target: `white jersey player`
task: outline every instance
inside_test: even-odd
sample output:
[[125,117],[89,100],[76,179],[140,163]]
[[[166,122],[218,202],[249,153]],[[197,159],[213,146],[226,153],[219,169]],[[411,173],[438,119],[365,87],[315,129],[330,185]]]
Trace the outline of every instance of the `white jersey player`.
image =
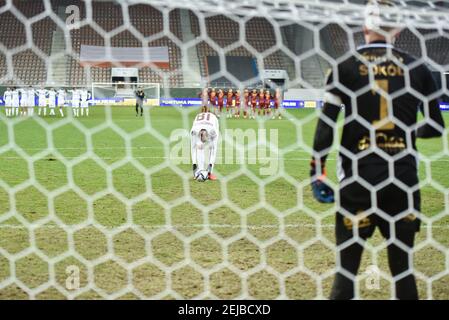
[[66,98],[66,91],[63,89],[59,89],[57,93],[57,97],[59,110],[62,117],[64,117],[63,108],[65,106]]
[[20,99],[21,115],[24,116],[28,114],[28,101],[29,103],[28,96],[28,90],[26,89],[20,89]]
[[57,93],[56,92],[53,88],[48,91],[48,99],[49,113],[51,116],[55,116],[56,101],[56,97]]
[[81,90],[81,95],[80,93],[81,101],[81,116],[84,116],[84,109],[87,117],[88,115],[89,117],[89,101],[91,97],[91,96],[88,90],[84,89],[85,90]]
[[35,90],[31,85],[28,90],[28,114],[29,116],[33,116],[34,113],[34,109],[36,105],[35,99],[36,97],[36,92]]
[[12,110],[12,92],[10,88],[6,88],[8,89],[4,92],[3,99],[5,107],[6,115],[8,117],[9,117],[13,114],[11,114]]
[[[216,160],[216,156],[218,148],[219,130],[219,125],[218,118],[212,113],[207,113],[200,113],[195,119],[191,131],[191,154],[193,166],[194,177],[197,178],[198,174],[201,170],[207,170],[208,172],[208,177],[211,181],[217,179],[213,172],[214,165]],[[207,168],[205,167],[206,155],[206,150],[209,149],[209,164]]]
[[80,98],[80,90],[75,89],[71,90],[72,98],[72,108],[73,114],[76,118],[77,117],[79,116]]
[[39,117],[41,115],[41,111],[43,111],[43,115],[46,116],[47,98],[47,90],[44,89],[44,88],[40,88],[42,89],[37,90],[38,100],[39,107],[38,112]]
[[17,116],[19,115],[20,101],[20,92],[17,88],[13,88],[15,89],[12,92],[12,105],[13,109],[12,111],[13,115]]

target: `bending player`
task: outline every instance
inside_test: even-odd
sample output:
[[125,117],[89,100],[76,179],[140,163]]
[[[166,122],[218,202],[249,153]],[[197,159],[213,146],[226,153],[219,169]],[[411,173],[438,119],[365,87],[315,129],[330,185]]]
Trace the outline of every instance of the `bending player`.
[[[191,153],[193,168],[194,179],[196,180],[201,170],[208,170],[208,180],[215,180],[217,179],[213,172],[218,147],[219,131],[219,123],[217,117],[212,113],[200,113],[195,119],[191,131]],[[206,150],[209,149],[209,164],[207,168],[205,167],[206,159]]]

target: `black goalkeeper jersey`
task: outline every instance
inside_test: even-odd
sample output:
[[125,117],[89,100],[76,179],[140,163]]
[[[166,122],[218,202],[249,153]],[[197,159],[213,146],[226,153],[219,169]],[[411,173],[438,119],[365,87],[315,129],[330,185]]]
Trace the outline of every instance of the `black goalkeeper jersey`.
[[[438,90],[430,70],[423,63],[383,42],[377,42],[360,47],[354,55],[335,66],[328,76],[325,102],[315,135],[314,145],[315,159],[324,162],[333,140],[333,129],[339,113],[343,108],[345,119],[342,134],[340,152],[341,166],[340,179],[351,176],[355,167],[359,170],[378,170],[388,173],[388,163],[394,162],[394,166],[405,166],[416,170],[417,165],[416,144],[416,137],[428,138],[442,135],[444,124],[439,107]],[[420,111],[426,116],[420,123],[417,118]]]
[[138,100],[143,101],[145,98],[145,93],[142,91],[136,91],[136,96]]

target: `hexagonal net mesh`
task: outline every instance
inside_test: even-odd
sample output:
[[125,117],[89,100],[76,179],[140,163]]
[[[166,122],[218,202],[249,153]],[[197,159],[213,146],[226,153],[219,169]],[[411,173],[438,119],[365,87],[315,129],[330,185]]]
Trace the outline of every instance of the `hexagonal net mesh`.
[[[377,184],[367,183],[357,170],[352,179],[368,190],[373,201],[366,210],[386,220],[390,227],[412,212],[423,222],[412,248],[392,237],[386,242],[378,231],[367,240],[358,233],[337,247],[334,242],[335,212],[342,211],[338,194],[336,204],[324,204],[314,201],[309,174],[316,123],[321,113],[319,108],[280,108],[281,119],[260,116],[255,119],[221,117],[219,150],[215,170],[218,180],[200,184],[192,179],[190,153],[190,128],[199,109],[178,107],[145,108],[143,117],[136,117],[125,99],[121,104],[92,107],[90,117],[73,117],[70,108],[63,108],[66,117],[0,116],[0,298],[44,298],[241,299],[328,299],[337,270],[355,281],[355,298],[397,298],[395,283],[414,273],[420,298],[449,298],[448,213],[448,134],[431,141],[418,140],[418,152],[409,144],[405,152],[419,156],[419,183],[409,187],[392,176]],[[203,86],[240,89],[272,85],[263,79],[264,70],[284,71],[284,99],[302,106],[320,106],[325,94],[327,69],[334,70],[363,45],[363,29],[367,16],[364,1],[160,1],[0,0],[0,90],[40,86],[60,88],[89,87],[94,83],[111,83],[112,68],[137,67],[139,83],[160,83],[160,103],[196,97]],[[355,92],[336,84],[355,104],[365,88],[382,97],[388,106],[384,121],[393,121],[410,135],[417,126],[405,124],[389,113],[397,97],[408,92],[428,107],[434,96],[448,95],[446,73],[449,69],[448,9],[444,1],[396,1],[396,7],[383,10],[378,22],[383,26],[403,28],[394,45],[416,58],[417,64],[409,65],[396,61],[405,75],[424,62],[437,78],[438,91],[429,97],[414,90],[409,76],[400,92],[387,94],[371,75],[368,85]],[[407,198],[412,209],[412,195],[420,188],[423,208],[392,217],[380,209],[374,197],[387,183],[394,184]],[[347,272],[335,253],[356,242],[366,246],[357,277]],[[362,159],[367,153],[355,154],[340,148],[336,138],[327,160],[328,183],[338,190],[338,150],[355,159]],[[386,254],[392,243],[407,254],[408,268],[392,278]],[[352,118],[373,133],[377,130],[356,113],[348,120],[323,119],[339,135]],[[116,48],[132,49],[140,59],[128,62],[116,55]],[[369,149],[392,166],[402,155],[391,156],[375,146]],[[104,52],[99,61],[85,56],[87,46]],[[426,111],[420,119],[438,128]],[[167,53],[154,57],[155,47]],[[353,222],[350,212],[342,215]]]

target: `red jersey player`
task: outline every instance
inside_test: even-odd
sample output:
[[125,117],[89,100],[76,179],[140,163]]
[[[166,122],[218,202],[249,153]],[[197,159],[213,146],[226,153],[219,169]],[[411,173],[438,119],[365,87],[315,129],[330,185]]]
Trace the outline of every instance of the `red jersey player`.
[[258,96],[259,100],[259,115],[265,115],[265,93],[264,89],[260,89]]
[[234,114],[235,118],[240,118],[241,99],[241,95],[240,90],[237,90],[235,94],[235,109]]
[[217,94],[215,88],[212,88],[212,89],[209,95],[209,109],[211,110],[213,106],[213,113],[216,114],[217,98]]
[[226,101],[226,108],[227,118],[232,118],[232,112],[233,102],[234,94],[233,89],[229,89],[226,96],[227,100]]
[[275,109],[273,118],[276,118],[274,117],[278,116],[278,119],[282,119],[281,115],[279,110],[282,105],[282,96],[281,89],[279,88],[277,88],[275,92],[274,101],[274,109]]
[[201,97],[202,106],[201,113],[206,113],[208,112],[208,108],[210,93],[208,89],[209,88],[204,88],[199,94],[200,99]]
[[265,106],[266,114],[267,116],[271,116],[271,95],[270,90],[266,90],[265,93]]
[[224,103],[224,93],[222,89],[220,89],[218,90],[217,103],[218,109],[218,113],[221,114],[223,109]]
[[250,98],[251,110],[250,118],[255,119],[256,111],[258,104],[258,94],[256,89],[253,89]]
[[244,92],[244,106],[243,114],[245,119],[247,118],[248,114],[248,108],[250,100],[249,94],[249,90],[247,89],[245,89]]

